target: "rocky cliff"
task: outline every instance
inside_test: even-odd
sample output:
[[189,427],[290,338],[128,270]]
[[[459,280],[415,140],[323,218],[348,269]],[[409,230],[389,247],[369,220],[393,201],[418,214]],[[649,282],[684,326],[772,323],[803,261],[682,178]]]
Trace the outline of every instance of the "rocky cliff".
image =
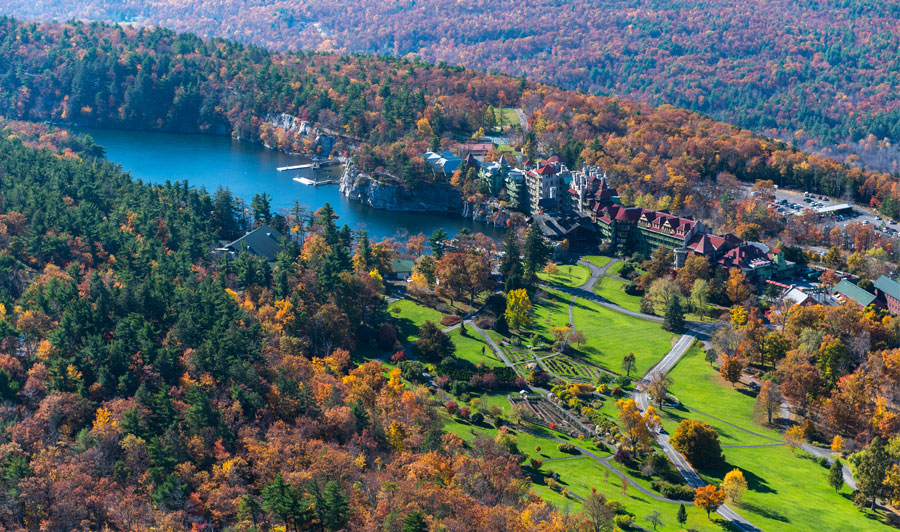
[[348,163],[340,181],[340,192],[348,198],[368,205],[374,208],[397,211],[449,213],[463,215],[464,203],[460,192],[448,184],[436,183],[429,183],[410,189],[361,173],[352,165]]

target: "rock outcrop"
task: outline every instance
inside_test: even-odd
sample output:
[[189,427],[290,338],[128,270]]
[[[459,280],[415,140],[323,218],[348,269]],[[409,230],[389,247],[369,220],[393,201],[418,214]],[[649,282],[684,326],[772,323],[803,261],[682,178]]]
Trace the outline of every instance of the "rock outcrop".
[[340,192],[349,199],[361,202],[375,208],[395,211],[447,213],[463,215],[464,204],[460,191],[447,184],[437,183],[424,184],[412,189],[390,182],[386,179],[381,180],[360,172],[352,164],[348,164],[340,181]]

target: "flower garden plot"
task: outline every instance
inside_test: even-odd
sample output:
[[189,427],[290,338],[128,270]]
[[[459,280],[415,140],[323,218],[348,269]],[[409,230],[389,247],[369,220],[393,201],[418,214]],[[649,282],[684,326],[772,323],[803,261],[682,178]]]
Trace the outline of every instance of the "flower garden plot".
[[565,355],[560,354],[556,356],[547,358],[541,360],[542,365],[550,372],[568,380],[594,383],[603,372],[597,368],[571,358]]
[[574,423],[555,406],[545,399],[541,397],[535,398],[533,397],[526,399],[512,395],[509,398],[513,405],[524,404],[526,408],[534,414],[536,424],[544,426],[566,433],[580,433],[582,429]]

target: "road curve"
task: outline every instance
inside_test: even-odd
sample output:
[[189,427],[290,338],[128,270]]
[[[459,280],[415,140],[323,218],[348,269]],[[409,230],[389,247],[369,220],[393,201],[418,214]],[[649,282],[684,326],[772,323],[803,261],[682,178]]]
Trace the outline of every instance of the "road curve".
[[[698,334],[704,334],[707,327],[699,326],[680,337],[663,359],[647,372],[635,388],[633,396],[640,409],[644,412],[649,406],[649,400],[644,386],[656,375],[667,373],[672,369],[691,346],[696,339]],[[656,441],[690,487],[697,488],[706,484],[700,476],[682,455],[676,451],[669,441],[669,436],[663,432],[656,434]],[[718,514],[730,522],[732,526],[743,532],[763,532],[724,504],[717,510]]]

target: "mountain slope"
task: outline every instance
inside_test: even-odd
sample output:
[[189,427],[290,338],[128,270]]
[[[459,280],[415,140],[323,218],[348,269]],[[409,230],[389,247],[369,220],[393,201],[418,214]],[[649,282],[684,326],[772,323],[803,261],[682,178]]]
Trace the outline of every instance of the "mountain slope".
[[157,25],[207,36],[224,36],[277,49],[334,50],[402,55],[414,53],[427,60],[449,62],[603,94],[614,94],[656,104],[666,103],[704,113],[725,121],[798,143],[815,150],[886,171],[897,171],[900,158],[894,146],[900,139],[900,8],[897,3],[866,0],[746,1],[711,0],[707,2],[636,0],[609,2],[541,0],[448,3],[437,0],[359,2],[335,0],[209,2],[161,0],[149,3],[130,0],[74,3],[54,1],[29,4],[0,0],[0,11],[28,17],[64,19],[69,17]]

